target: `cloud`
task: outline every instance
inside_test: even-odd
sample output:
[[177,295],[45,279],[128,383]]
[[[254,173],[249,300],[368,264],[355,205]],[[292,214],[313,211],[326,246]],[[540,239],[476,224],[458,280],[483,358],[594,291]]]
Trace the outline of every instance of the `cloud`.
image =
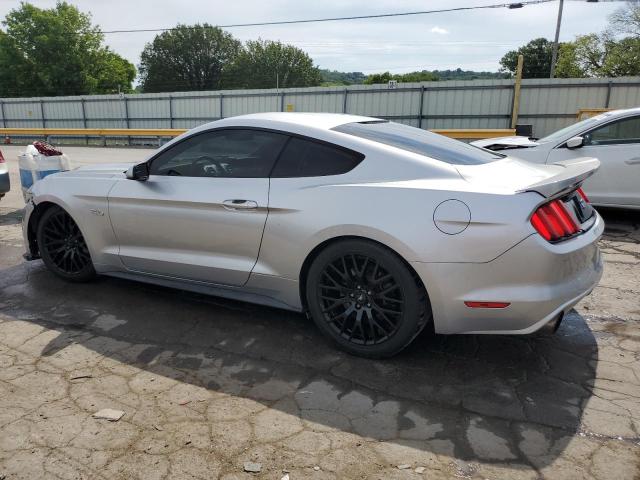
[[449,33],[449,31],[445,29],[438,26],[433,26],[435,27],[431,28],[430,32],[433,33],[444,35]]

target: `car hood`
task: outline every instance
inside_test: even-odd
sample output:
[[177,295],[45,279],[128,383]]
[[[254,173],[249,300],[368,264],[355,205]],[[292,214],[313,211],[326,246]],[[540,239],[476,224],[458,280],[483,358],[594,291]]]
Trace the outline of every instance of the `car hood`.
[[471,142],[472,145],[493,150],[497,150],[519,148],[528,148],[538,146],[539,143],[524,136],[510,136],[506,137],[501,137],[484,139]]
[[511,193],[529,191],[535,191],[546,197],[550,197],[561,191],[581,183],[599,168],[600,163],[597,159],[586,157],[559,162],[549,165],[531,163],[523,160],[507,157],[505,159],[480,165],[461,165],[455,167],[464,180],[479,188],[502,193]]
[[98,173],[102,174],[107,173],[122,173],[126,171],[133,164],[129,163],[113,163],[111,164],[99,164],[84,166],[74,169],[73,172],[85,174]]

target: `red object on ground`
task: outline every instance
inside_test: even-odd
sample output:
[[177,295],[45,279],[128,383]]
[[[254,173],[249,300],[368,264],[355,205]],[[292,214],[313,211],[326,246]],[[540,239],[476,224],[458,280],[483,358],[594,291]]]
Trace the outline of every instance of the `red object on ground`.
[[39,153],[45,156],[57,156],[62,155],[62,152],[58,150],[54,147],[46,142],[40,141],[34,141],[33,143],[34,147],[38,150]]

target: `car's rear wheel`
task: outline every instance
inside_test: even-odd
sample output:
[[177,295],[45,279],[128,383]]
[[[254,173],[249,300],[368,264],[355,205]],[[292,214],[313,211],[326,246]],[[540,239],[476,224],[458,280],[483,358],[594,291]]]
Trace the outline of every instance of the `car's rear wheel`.
[[427,296],[423,286],[419,284],[414,274],[395,253],[374,242],[353,239],[337,242],[322,250],[314,260],[309,270],[306,283],[306,296],[309,312],[320,330],[342,349],[352,354],[372,358],[388,357],[396,354],[409,345],[431,319],[431,313]]
[[65,280],[77,282],[87,281],[94,277],[96,273],[85,240],[76,223],[66,211],[59,207],[54,206],[49,208],[42,214],[37,227],[36,236],[40,255],[47,268]]

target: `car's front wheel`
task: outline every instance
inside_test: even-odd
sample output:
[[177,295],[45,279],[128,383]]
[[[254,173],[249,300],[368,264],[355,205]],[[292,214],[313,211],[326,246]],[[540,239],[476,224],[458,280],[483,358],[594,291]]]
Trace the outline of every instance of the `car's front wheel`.
[[419,284],[413,273],[396,254],[376,243],[364,240],[351,239],[332,244],[320,252],[313,262],[309,270],[306,283],[306,298],[309,311],[320,330],[342,349],[354,355],[376,358],[393,356],[409,345],[431,319],[431,313],[427,296],[423,286]]
[[56,206],[47,209],[42,215],[37,226],[36,235],[40,255],[47,268],[60,277],[68,281],[80,282],[89,280],[94,277],[96,273],[84,238],[77,224],[65,210]]

